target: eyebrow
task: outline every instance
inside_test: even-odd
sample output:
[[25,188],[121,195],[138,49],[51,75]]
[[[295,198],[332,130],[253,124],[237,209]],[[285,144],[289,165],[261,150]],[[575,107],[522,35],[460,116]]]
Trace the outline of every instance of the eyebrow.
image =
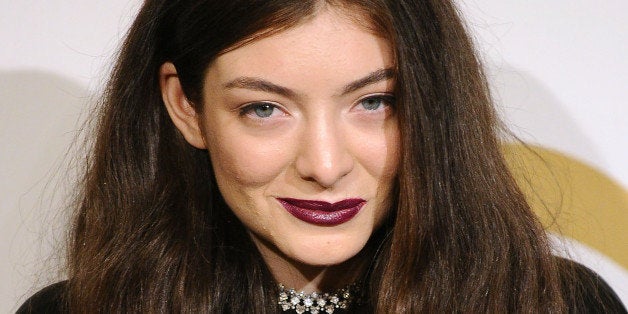
[[258,91],[268,92],[281,95],[290,98],[296,98],[298,97],[297,93],[290,89],[282,86],[277,85],[263,79],[252,77],[239,77],[225,84],[224,83],[224,87],[229,89],[238,88],[247,89],[251,90]]
[[369,85],[373,84],[390,79],[394,77],[394,71],[391,67],[386,69],[380,69],[376,71],[372,72],[366,76],[357,80],[346,85],[343,89],[342,95],[344,95],[356,91]]
[[[228,89],[239,88],[272,93],[284,96],[290,98],[299,98],[299,94],[293,90],[273,83],[263,79],[254,77],[239,77],[224,84],[223,86]],[[385,69],[380,69],[370,73],[364,77],[345,85],[342,89],[341,95],[343,95],[356,91],[369,85],[373,84],[393,78],[395,74],[394,70],[390,67]]]

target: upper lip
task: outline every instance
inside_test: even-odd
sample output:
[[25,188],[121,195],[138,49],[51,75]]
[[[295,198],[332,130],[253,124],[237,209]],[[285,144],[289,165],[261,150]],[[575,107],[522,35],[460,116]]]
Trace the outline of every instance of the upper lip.
[[306,200],[290,198],[278,198],[279,201],[287,203],[291,205],[306,209],[313,210],[318,210],[330,212],[355,207],[367,201],[360,198],[355,198],[345,199],[334,203],[330,203],[325,201],[311,200]]

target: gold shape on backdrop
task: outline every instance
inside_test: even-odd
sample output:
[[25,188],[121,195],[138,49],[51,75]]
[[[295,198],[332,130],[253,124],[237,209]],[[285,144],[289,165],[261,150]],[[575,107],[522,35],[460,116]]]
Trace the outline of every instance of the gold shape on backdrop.
[[618,183],[600,171],[584,163],[557,151],[537,146],[525,146],[518,144],[505,144],[503,148],[505,157],[519,185],[525,194],[532,208],[539,217],[544,226],[551,231],[577,240],[601,252],[628,269],[628,191]]

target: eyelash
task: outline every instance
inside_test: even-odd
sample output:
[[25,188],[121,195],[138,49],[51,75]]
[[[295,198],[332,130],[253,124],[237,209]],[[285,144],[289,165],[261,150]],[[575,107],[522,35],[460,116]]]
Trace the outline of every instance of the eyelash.
[[[276,110],[280,110],[278,105],[274,104],[270,102],[256,102],[245,105],[241,108],[239,112],[240,116],[253,115],[253,118],[260,119],[265,119],[273,115]],[[258,109],[266,110],[271,109],[274,110],[267,116],[261,116],[254,112]]]
[[[266,102],[262,101],[258,102],[250,103],[242,107],[239,112],[240,116],[252,115],[253,118],[258,119],[265,119],[271,117],[277,110],[281,110],[278,105],[271,102]],[[360,99],[356,102],[356,106],[362,104],[363,110],[368,111],[375,112],[380,110],[382,106],[392,107],[395,101],[395,97],[391,94],[384,93],[380,94],[375,94],[369,95]],[[363,103],[369,101],[379,101],[377,108],[372,109],[367,108]],[[266,110],[272,109],[273,110],[266,116],[258,114],[260,113],[255,111],[259,109]]]
[[379,110],[381,106],[379,105],[374,109],[367,109],[363,103],[367,101],[379,101],[381,105],[391,107],[395,104],[395,99],[394,95],[386,93],[381,93],[383,94],[377,94],[369,95],[365,97],[358,100],[357,103],[358,105],[362,104],[362,107],[367,111],[377,111]]

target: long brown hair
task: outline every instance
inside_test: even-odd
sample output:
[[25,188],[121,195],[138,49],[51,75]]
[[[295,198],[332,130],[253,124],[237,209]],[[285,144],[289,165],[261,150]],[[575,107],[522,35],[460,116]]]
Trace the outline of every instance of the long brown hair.
[[557,267],[543,231],[507,169],[499,149],[498,126],[480,64],[453,3],[442,0],[361,0],[357,1],[273,0],[146,0],[129,32],[101,104],[94,143],[82,187],[69,250],[69,274],[68,305],[73,312],[277,313],[275,281],[244,228],[226,206],[216,186],[207,152],[195,149],[184,140],[167,115],[158,84],[158,69],[166,60],[175,63],[185,94],[195,104],[203,104],[201,95],[205,70],[219,54],[252,40],[296,25],[315,14],[322,4],[357,13],[367,24],[393,44],[396,61],[396,109],[401,131],[402,146],[394,209],[374,244],[378,249],[366,276],[364,311],[381,313],[452,312],[535,312],[541,308],[553,312],[564,312]]

